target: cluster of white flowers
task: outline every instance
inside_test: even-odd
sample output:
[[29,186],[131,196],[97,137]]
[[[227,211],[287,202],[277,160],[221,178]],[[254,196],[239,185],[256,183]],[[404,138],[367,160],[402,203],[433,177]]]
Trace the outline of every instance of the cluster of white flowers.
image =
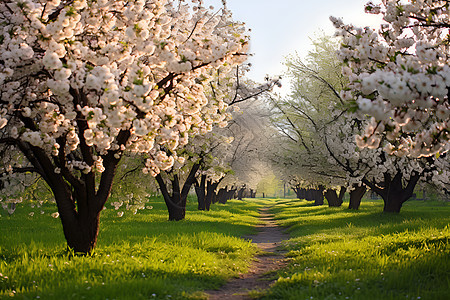
[[[449,151],[450,102],[449,97],[450,82],[449,49],[447,37],[450,18],[448,2],[441,0],[407,1],[387,0],[378,6],[370,2],[366,7],[367,12],[383,15],[384,22],[378,31],[367,28],[360,28],[345,24],[339,19],[332,17],[331,20],[337,29],[337,35],[343,37],[343,43],[338,55],[347,66],[342,72],[350,80],[348,90],[341,92],[344,99],[354,99],[362,113],[371,115],[385,125],[384,130],[390,144],[389,153],[399,155],[408,155],[413,157],[428,156]],[[359,144],[364,147],[363,142],[370,141],[364,146],[370,146],[372,132],[366,131]]]
[[[0,107],[0,127],[3,135],[42,149],[60,163],[53,168],[55,173],[62,174],[76,170],[86,173],[104,171],[103,162],[107,153],[114,150],[116,160],[126,151],[150,154],[144,172],[155,175],[161,170],[167,170],[176,163],[183,164],[185,158],[177,156],[176,149],[187,144],[195,135],[211,131],[214,124],[225,126],[228,118],[224,101],[208,101],[205,90],[215,70],[222,69],[224,73],[246,60],[249,38],[243,24],[235,22],[227,8],[216,13],[195,0],[195,11],[188,2],[176,3],[170,0],[97,1],[93,0],[77,0],[68,2],[31,0],[15,1],[0,2],[0,92],[2,96]],[[86,145],[93,156],[88,161],[73,152]],[[124,130],[131,133],[128,140],[119,144],[117,138]]]
[[[346,172],[346,179],[351,187],[354,184],[360,185],[363,178],[365,178],[376,183],[383,183],[386,175],[388,174],[393,178],[399,171],[405,180],[408,180],[413,173],[423,174],[422,180],[439,186],[448,188],[450,181],[450,176],[448,176],[450,170],[449,159],[446,157],[441,157],[417,158],[409,156],[411,139],[402,137],[399,145],[396,149],[396,155],[392,155],[394,146],[388,142],[383,148],[378,146],[383,139],[384,125],[373,118],[369,121],[359,125],[356,116],[352,114],[347,114],[342,117],[326,131],[327,139],[327,144],[333,155],[329,157],[329,163],[340,168],[347,167]],[[371,135],[366,134],[362,137],[358,135],[360,132],[359,126],[364,127],[366,131],[371,131]],[[341,166],[338,161],[343,164]]]
[[126,211],[130,211],[134,214],[137,214],[138,210],[151,209],[154,207],[150,206],[145,207],[148,201],[148,195],[140,196],[135,195],[132,193],[130,193],[125,195],[125,197],[110,203],[113,208],[117,211],[117,215],[118,217],[122,217],[124,215],[124,211],[118,211],[122,206]]

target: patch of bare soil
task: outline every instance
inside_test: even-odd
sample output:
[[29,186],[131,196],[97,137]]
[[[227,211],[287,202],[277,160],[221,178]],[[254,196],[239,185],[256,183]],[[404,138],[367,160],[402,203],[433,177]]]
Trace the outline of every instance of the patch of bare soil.
[[242,274],[240,278],[231,280],[219,290],[207,291],[209,300],[226,299],[252,299],[248,294],[251,291],[260,291],[266,289],[275,279],[272,274],[277,270],[286,265],[285,259],[283,255],[284,251],[279,248],[281,241],[289,239],[289,237],[276,223],[273,219],[273,215],[267,212],[269,208],[265,208],[260,211],[263,224],[259,225],[257,234],[248,237],[261,250],[261,254],[257,256],[248,273]]

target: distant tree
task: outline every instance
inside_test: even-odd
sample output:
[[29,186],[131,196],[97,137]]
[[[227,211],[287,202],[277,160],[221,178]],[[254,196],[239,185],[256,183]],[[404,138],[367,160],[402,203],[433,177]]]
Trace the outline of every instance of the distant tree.
[[[314,201],[318,205],[323,204],[324,191],[330,206],[340,206],[345,189],[339,188],[346,185],[346,172],[329,160],[329,155],[325,146],[324,133],[326,128],[332,126],[339,114],[333,114],[336,112],[345,113],[339,93],[342,88],[346,85],[347,81],[340,71],[342,66],[335,54],[339,41],[323,35],[313,41],[314,47],[303,60],[295,55],[289,56],[285,64],[288,68],[287,74],[291,82],[291,93],[283,98],[272,97],[273,113],[272,123],[278,132],[273,139],[274,144],[270,147],[269,156],[275,167],[280,173],[284,173],[285,180],[290,183],[298,197]],[[336,194],[336,187],[341,191],[340,196]]]
[[[230,127],[235,127],[236,120],[240,118],[239,107],[246,107],[252,110],[256,108],[247,102],[253,103],[256,98],[270,91],[279,84],[279,78],[267,78],[263,84],[254,83],[244,77],[249,68],[248,64],[242,64],[228,71],[222,68],[211,74],[212,79],[205,90],[209,103],[203,107],[206,124],[210,127],[208,131],[192,128],[200,132],[183,147],[178,147],[177,156],[183,160],[172,167],[155,176],[169,211],[169,220],[181,220],[185,218],[187,196],[193,184],[199,201],[198,208],[202,210],[209,210],[211,203],[219,201],[219,185],[227,174],[233,173],[233,166],[229,163],[235,152],[231,144],[235,137]],[[220,191],[222,202],[229,198],[232,189],[225,188]],[[211,111],[215,112],[216,105],[221,109],[212,116]]]
[[[434,181],[445,189],[450,177],[448,159],[445,154],[439,157],[419,158],[386,154],[380,145],[384,145],[389,138],[378,122],[363,115],[353,113],[354,107],[346,103],[345,97],[347,80],[339,74],[341,66],[333,56],[327,58],[329,51],[321,55],[309,56],[306,60],[308,64],[298,61],[293,65],[295,69],[294,78],[300,82],[294,85],[292,97],[282,100],[274,101],[275,108],[280,112],[280,117],[275,124],[283,135],[285,143],[277,142],[283,147],[276,158],[294,173],[292,177],[299,192],[302,188],[315,187],[306,191],[304,195],[306,199],[322,201],[317,195],[321,193],[322,185],[326,185],[325,194],[330,206],[337,206],[342,203],[343,189],[339,188],[341,197],[332,188],[338,184],[347,186],[351,191],[349,208],[357,209],[367,186],[382,197],[385,203],[384,212],[399,212],[404,202],[410,199],[419,180]],[[372,137],[370,142],[360,137],[365,132],[371,132]],[[317,61],[328,60],[335,61],[322,67]],[[334,72],[327,71],[331,68]]]

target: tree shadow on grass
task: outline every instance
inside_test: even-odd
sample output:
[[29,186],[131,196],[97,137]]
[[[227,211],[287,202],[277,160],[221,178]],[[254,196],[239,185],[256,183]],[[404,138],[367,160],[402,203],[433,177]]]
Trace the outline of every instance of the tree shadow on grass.
[[[32,282],[30,285],[21,287],[22,292],[14,297],[20,296],[24,299],[36,298],[53,300],[68,299],[167,299],[186,299],[190,296],[201,290],[214,289],[224,284],[225,280],[222,276],[201,275],[193,274],[181,274],[151,270],[147,269],[142,269],[126,275],[118,274],[116,278],[110,278],[104,279],[101,272],[92,271],[97,277],[94,282],[89,280],[76,282],[65,280],[60,284],[56,284],[48,285],[43,288],[34,288]],[[62,279],[74,275],[70,272],[59,272]],[[7,287],[1,290],[8,291]]]
[[[308,299],[312,297],[316,299],[391,299],[448,299],[448,271],[450,267],[450,261],[448,253],[448,241],[437,238],[433,241],[428,239],[425,243],[413,241],[408,243],[400,242],[389,242],[376,252],[385,259],[366,260],[348,253],[343,249],[337,250],[337,257],[330,258],[323,264],[324,257],[311,256],[303,252],[291,258],[293,263],[280,274],[285,280],[279,280],[264,299]],[[385,261],[390,261],[387,265]]]

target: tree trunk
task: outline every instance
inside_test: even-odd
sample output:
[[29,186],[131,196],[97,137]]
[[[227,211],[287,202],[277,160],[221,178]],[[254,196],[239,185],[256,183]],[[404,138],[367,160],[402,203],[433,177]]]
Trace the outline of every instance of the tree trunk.
[[319,206],[324,204],[324,198],[323,191],[324,189],[321,185],[319,188],[314,190],[313,194],[313,198],[315,202],[314,203],[315,206]]
[[242,200],[244,195],[245,189],[246,189],[244,185],[243,187],[242,187],[238,190],[237,197],[238,200]]
[[177,221],[185,219],[186,205],[186,199],[183,199],[181,193],[180,189],[180,185],[178,175],[174,175],[174,179],[171,181],[172,191],[172,195],[170,195],[165,184],[161,174],[157,174],[156,178],[165,202],[169,215],[169,221]]
[[219,200],[218,195],[218,190],[216,193],[216,190],[218,183],[212,192],[212,197],[211,202],[212,204],[216,204],[218,201]]
[[205,206],[206,210],[209,211],[210,209],[211,204],[215,201],[215,190],[217,187],[219,183],[220,182],[212,182],[209,180],[208,179],[206,191]]
[[300,188],[297,194],[298,199],[306,199],[306,194],[307,190],[304,188]]
[[324,195],[327,200],[329,207],[339,207],[342,205],[342,201],[338,198],[337,192],[333,189],[327,189],[324,194]]
[[341,203],[341,205],[342,205],[345,194],[346,188],[347,190],[346,186],[341,186],[340,189],[338,198]]
[[393,179],[390,174],[386,173],[384,176],[383,188],[382,188],[367,180],[363,179],[363,182],[368,185],[371,189],[381,196],[384,202],[384,207],[383,211],[390,213],[399,213],[404,202],[405,202],[412,197],[414,189],[421,175],[417,173],[412,174],[404,187],[402,182],[403,180],[403,175],[399,170],[394,177]]
[[231,188],[231,190],[227,192],[227,200],[231,200],[231,199],[235,198],[236,190],[235,188]]
[[206,196],[206,175],[201,175],[201,178],[199,183],[196,179],[194,183],[195,185],[195,191],[197,196],[198,202],[198,210],[206,210],[206,204],[205,200]]
[[325,191],[324,195],[327,200],[329,207],[339,207],[341,206],[343,202],[343,198],[345,194],[346,187],[342,186],[340,187],[339,196],[336,191],[332,189],[329,189]]
[[307,190],[303,188],[301,188],[297,186],[292,188],[294,190],[295,194],[299,200],[303,199],[307,199],[306,192],[307,194]]
[[221,188],[218,193],[217,198],[219,203],[223,204],[227,204],[226,203],[228,199],[227,198],[227,188],[225,187],[226,188]]
[[313,201],[314,199],[314,190],[312,189],[307,189],[305,192],[305,199],[308,201]]
[[354,185],[352,190],[350,192],[350,196],[349,205],[348,209],[351,209],[358,210],[360,206],[362,198],[366,192],[367,189],[365,185],[357,186],[359,185]]
[[[95,195],[94,187],[88,184],[72,192],[67,185],[61,182],[59,186],[50,185],[55,198],[64,233],[68,247],[74,251],[74,253],[83,255],[90,254],[96,245],[99,229],[99,225],[100,213],[109,194],[108,192],[105,199]],[[89,178],[89,175],[84,176]]]
[[81,217],[75,222],[69,222],[61,219],[63,224],[63,228],[64,234],[66,238],[68,247],[72,249],[76,254],[88,254],[92,252],[96,245],[99,231],[99,226],[100,214],[93,213],[86,216]]
[[405,202],[412,197],[415,185],[416,185],[421,175],[412,175],[409,180],[406,187],[403,187],[402,182],[402,173],[398,172],[390,182],[386,185],[385,192],[381,195],[384,201],[384,212],[390,212],[399,213],[404,202]]
[[190,188],[194,184],[195,180],[195,175],[199,168],[199,164],[194,164],[191,169],[187,178],[180,191],[180,186],[179,177],[177,174],[173,175],[173,179],[170,180],[172,187],[172,195],[170,195],[167,188],[161,173],[156,176],[156,179],[166,204],[169,214],[169,221],[179,221],[185,219],[187,198]]

